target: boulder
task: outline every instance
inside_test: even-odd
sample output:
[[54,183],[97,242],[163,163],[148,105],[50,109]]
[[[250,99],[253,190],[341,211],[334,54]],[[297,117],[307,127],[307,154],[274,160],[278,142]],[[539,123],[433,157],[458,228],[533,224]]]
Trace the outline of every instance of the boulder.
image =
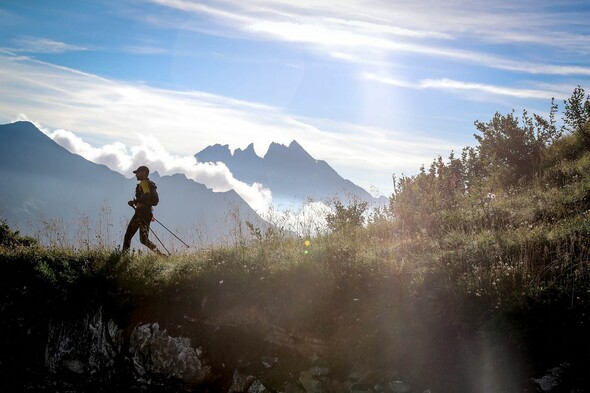
[[251,375],[244,375],[237,371],[236,369],[233,374],[232,383],[228,393],[243,393],[247,392],[253,383],[255,379],[255,377]]
[[569,378],[569,372],[571,367],[569,363],[563,363],[560,365],[548,370],[542,378],[534,378],[531,380],[538,392],[547,393],[552,393],[566,391],[567,389],[571,389]]
[[248,389],[247,393],[266,393],[270,391],[263,385],[261,381],[257,380],[255,380],[250,386]]
[[205,365],[201,358],[202,354],[200,350],[196,350],[190,346],[190,338],[180,337],[172,337],[164,330],[160,330],[158,323],[138,325],[133,331],[130,338],[129,351],[135,371],[144,382],[150,383],[153,376],[157,378],[172,378],[177,379],[189,385],[198,385],[211,378],[211,368]]
[[122,331],[113,320],[104,321],[102,308],[93,315],[87,314],[83,320],[50,322],[47,345],[45,351],[45,363],[51,373],[58,373],[64,371],[84,376],[108,376],[114,371],[116,359],[121,353],[123,340]]

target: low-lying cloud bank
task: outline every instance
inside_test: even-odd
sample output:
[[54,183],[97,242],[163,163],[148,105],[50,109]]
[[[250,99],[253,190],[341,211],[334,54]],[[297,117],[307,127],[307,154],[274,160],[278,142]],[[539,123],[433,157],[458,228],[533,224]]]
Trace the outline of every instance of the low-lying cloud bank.
[[232,174],[224,163],[201,163],[193,156],[180,156],[171,154],[153,137],[137,135],[140,144],[129,147],[121,142],[117,142],[99,147],[95,147],[86,142],[80,137],[69,131],[61,129],[50,131],[38,125],[38,127],[57,143],[71,152],[79,155],[92,162],[105,165],[109,168],[120,173],[129,178],[133,176],[132,171],[141,165],[147,165],[151,172],[157,172],[161,175],[183,174],[188,178],[203,184],[215,192],[225,192],[233,189],[258,213],[266,212],[272,204],[272,194],[269,189],[258,183],[249,185],[234,178]]

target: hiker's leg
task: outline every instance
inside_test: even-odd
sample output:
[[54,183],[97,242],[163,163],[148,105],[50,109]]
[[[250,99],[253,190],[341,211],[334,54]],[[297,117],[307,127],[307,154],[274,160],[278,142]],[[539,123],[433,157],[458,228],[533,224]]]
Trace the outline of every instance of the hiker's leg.
[[134,236],[137,231],[141,226],[141,218],[136,215],[134,215],[130,221],[127,228],[124,238],[122,250],[124,252],[128,251],[130,247],[132,237]]
[[151,221],[146,221],[147,223],[146,224],[142,224],[140,228],[140,242],[154,252],[158,254],[162,254],[155,244],[149,240],[149,229],[150,225],[149,222]]

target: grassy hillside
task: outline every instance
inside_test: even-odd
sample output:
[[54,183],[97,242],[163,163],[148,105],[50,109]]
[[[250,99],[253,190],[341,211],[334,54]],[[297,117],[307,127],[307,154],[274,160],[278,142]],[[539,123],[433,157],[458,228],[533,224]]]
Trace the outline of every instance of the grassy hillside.
[[[582,377],[590,359],[590,265],[589,261],[590,161],[590,104],[577,88],[566,105],[560,129],[553,118],[497,116],[488,123],[476,123],[478,146],[464,149],[461,158],[435,159],[429,170],[399,178],[389,207],[369,212],[363,203],[337,204],[328,219],[330,231],[304,240],[279,231],[264,231],[251,225],[237,243],[165,259],[151,255],[128,255],[102,250],[79,251],[39,246],[2,225],[0,255],[2,337],[0,369],[6,375],[37,375],[41,381],[48,320],[79,318],[100,306],[127,332],[140,322],[158,322],[172,334],[191,338],[194,347],[203,347],[215,373],[211,391],[227,391],[236,368],[261,379],[268,388],[279,391],[287,380],[296,380],[299,372],[315,365],[329,367],[334,379],[344,380],[354,373],[368,386],[395,378],[436,392],[524,391],[532,378],[565,361],[574,365],[570,383],[588,389]],[[267,370],[260,365],[260,356],[278,357],[281,367]]]

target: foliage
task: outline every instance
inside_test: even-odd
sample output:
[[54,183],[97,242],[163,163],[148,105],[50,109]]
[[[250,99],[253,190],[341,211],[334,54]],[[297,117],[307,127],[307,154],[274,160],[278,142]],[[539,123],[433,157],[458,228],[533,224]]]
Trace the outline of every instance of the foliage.
[[497,113],[489,123],[474,122],[481,135],[475,135],[478,146],[465,148],[459,161],[452,152],[446,162],[440,157],[433,162],[428,172],[423,167],[418,175],[396,178],[394,192],[390,201],[392,231],[413,245],[404,255],[417,263],[429,261],[429,276],[448,283],[447,290],[461,295],[464,301],[473,296],[487,304],[488,309],[510,310],[524,308],[551,293],[553,301],[567,303],[572,307],[588,307],[583,298],[574,295],[590,290],[588,248],[584,240],[589,234],[586,216],[590,210],[590,152],[583,133],[590,132],[587,110],[590,104],[579,86],[567,102],[560,129],[556,124],[557,105],[552,101],[549,120],[536,115],[530,118],[525,110],[520,120],[511,113],[504,116]]
[[533,119],[529,118],[526,109],[523,113],[522,122],[512,113],[505,115],[496,114],[488,123],[476,121],[475,126],[482,135],[474,135],[478,143],[478,158],[487,169],[487,177],[491,176],[496,172],[504,187],[508,187],[519,181],[530,179],[541,170],[541,160],[543,150],[557,139],[558,135],[557,129],[554,125],[535,114]]
[[588,131],[587,125],[590,120],[590,96],[585,95],[584,89],[579,86],[577,86],[568,100],[564,101],[565,106],[564,119],[564,129],[572,133],[580,135],[583,144],[586,148],[590,146],[590,134]]
[[336,232],[349,231],[355,228],[359,228],[363,226],[365,222],[365,212],[367,211],[368,203],[356,201],[347,206],[338,200],[334,201],[334,206],[335,212],[327,214],[326,219],[329,230]]
[[7,248],[12,249],[18,247],[31,247],[37,244],[36,240],[30,237],[25,237],[21,236],[19,232],[11,230],[5,221],[1,219],[0,224],[0,248]]

